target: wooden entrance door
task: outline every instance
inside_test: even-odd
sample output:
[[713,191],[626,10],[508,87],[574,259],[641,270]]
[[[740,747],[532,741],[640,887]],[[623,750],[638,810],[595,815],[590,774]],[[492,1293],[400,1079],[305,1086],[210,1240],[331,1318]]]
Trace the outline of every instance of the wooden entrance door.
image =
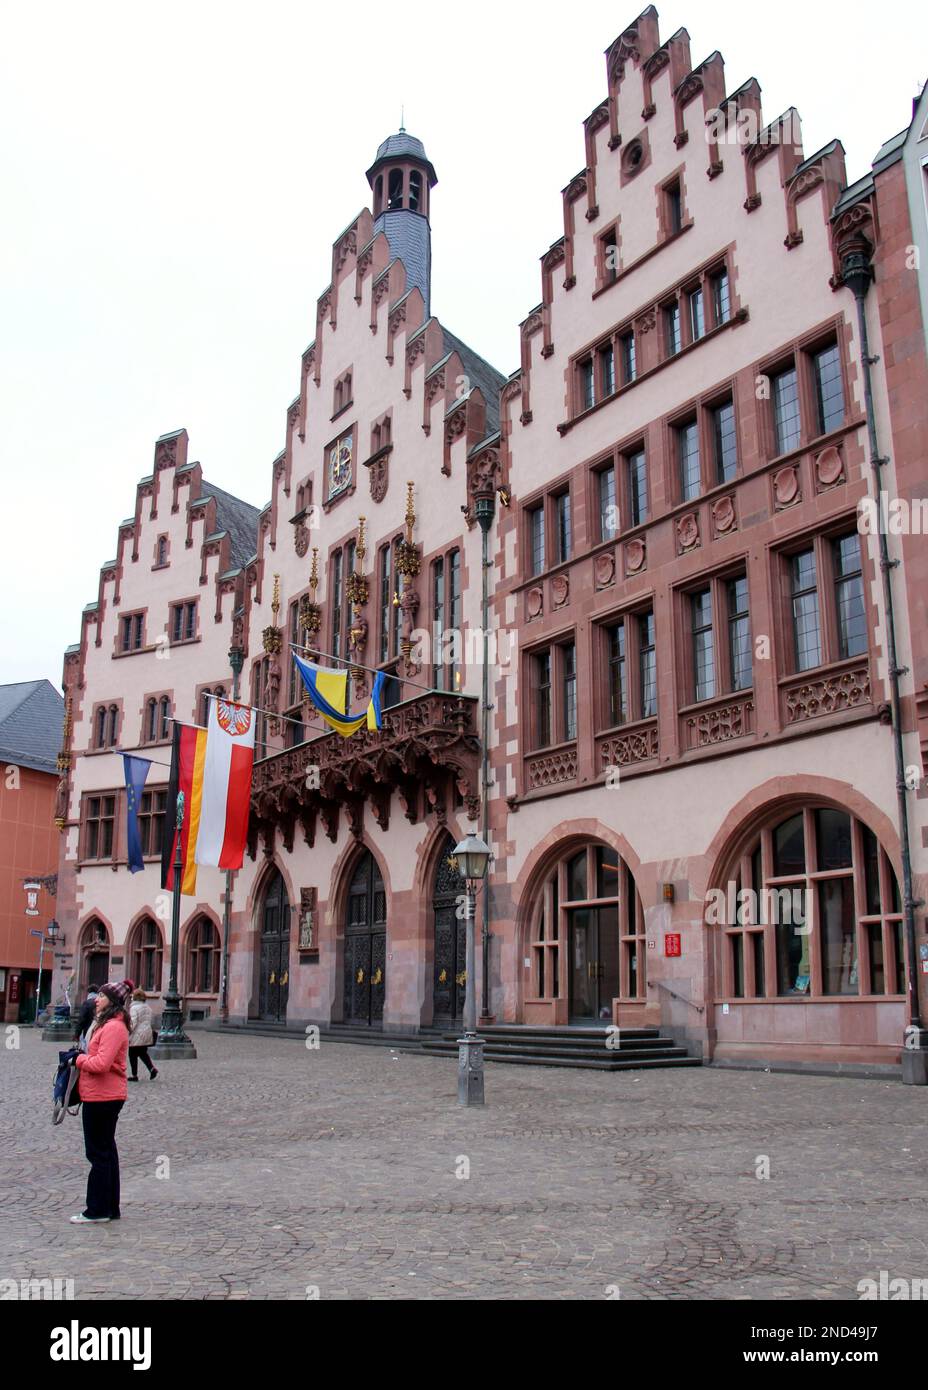
[[381,873],[371,853],[365,851],[354,872],[348,895],[344,953],[344,1022],[375,1027],[382,1025],[385,995],[386,951],[386,897]]
[[466,920],[458,915],[458,906],[465,891],[464,883],[459,874],[448,862],[454,848],[454,842],[449,835],[440,855],[435,881],[433,904],[434,942],[433,1021],[437,1026],[450,1026],[463,1017],[466,988]]
[[289,989],[290,927],[290,906],[283,879],[279,871],[275,872],[267,887],[264,898],[261,921],[261,946],[259,988],[259,1014],[264,1021],[278,1022],[286,1020]]

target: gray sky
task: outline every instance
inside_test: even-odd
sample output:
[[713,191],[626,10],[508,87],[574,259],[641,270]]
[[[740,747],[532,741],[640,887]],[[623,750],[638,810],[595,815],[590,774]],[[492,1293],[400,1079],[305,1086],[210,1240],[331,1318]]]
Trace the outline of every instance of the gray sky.
[[[300,355],[313,336],[315,301],[329,279],[332,241],[369,198],[364,174],[381,140],[398,127],[403,102],[408,130],[422,139],[440,177],[433,199],[433,309],[446,325],[506,373],[518,366],[518,322],[540,299],[539,257],[562,232],[560,190],[585,163],[581,121],[606,94],[604,50],[639,11],[594,0],[564,8],[474,0],[459,9],[405,0],[389,6],[358,0],[349,6],[267,0],[261,5],[164,0],[155,7],[96,0],[1,1],[0,34],[0,439],[3,499],[1,682],[46,676],[59,684],[63,648],[79,638],[81,607],[96,597],[99,567],[115,554],[118,522],[133,511],[136,479],[150,471],[155,437],[183,425],[207,477],[258,506],[270,498],[270,464],[284,443],[285,407],[298,391]],[[819,0],[794,8],[729,0],[667,0],[659,5],[662,38],[686,26],[695,65],[717,47],[725,59],[728,90],[756,75],[768,120],[794,104],[802,117],[806,155],[838,136],[846,147],[850,180],[866,172],[880,143],[909,123],[912,99],[928,77],[928,5],[886,0],[877,9],[858,0]]]

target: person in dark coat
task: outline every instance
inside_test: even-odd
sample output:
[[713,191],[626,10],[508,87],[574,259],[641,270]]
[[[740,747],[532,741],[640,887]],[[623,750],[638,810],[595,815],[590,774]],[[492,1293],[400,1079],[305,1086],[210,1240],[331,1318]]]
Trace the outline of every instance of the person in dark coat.
[[79,1040],[89,1029],[96,1016],[96,1004],[98,993],[97,987],[90,987],[87,997],[75,1016],[75,1023],[73,1037],[75,1041]]

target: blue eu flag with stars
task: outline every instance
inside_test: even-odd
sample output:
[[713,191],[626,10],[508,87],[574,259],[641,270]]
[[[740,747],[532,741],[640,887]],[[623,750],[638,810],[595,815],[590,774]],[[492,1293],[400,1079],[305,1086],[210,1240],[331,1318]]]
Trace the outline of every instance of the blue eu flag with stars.
[[127,797],[127,830],[128,864],[130,872],[135,873],[144,870],[144,862],[138,823],[138,809],[151,761],[123,753],[124,768]]

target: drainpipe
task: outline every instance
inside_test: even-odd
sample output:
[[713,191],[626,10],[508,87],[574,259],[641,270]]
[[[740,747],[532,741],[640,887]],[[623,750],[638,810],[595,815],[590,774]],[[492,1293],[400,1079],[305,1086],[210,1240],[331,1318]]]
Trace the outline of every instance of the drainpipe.
[[[482,644],[482,689],[481,710],[482,718],[481,741],[481,836],[486,844],[490,845],[488,817],[489,755],[489,593],[488,589],[490,561],[489,554],[489,534],[495,514],[495,493],[492,491],[475,496],[475,515],[482,532],[482,591],[481,606]],[[490,885],[489,870],[482,897],[482,924],[481,939],[482,945],[481,1020],[488,1020],[490,1016],[489,1000],[490,992],[490,944],[489,914]]]
[[906,769],[902,729],[900,678],[910,669],[898,665],[892,579],[892,571],[900,566],[900,560],[891,560],[883,518],[886,514],[881,470],[888,465],[890,459],[880,454],[873,401],[871,368],[879,359],[870,355],[865,303],[873,277],[869,256],[859,247],[847,252],[842,259],[842,282],[854,293],[857,304],[870,458],[878,500],[878,538],[886,625],[888,662],[903,882],[904,931],[906,944],[908,1023],[902,1055],[902,1081],[908,1085],[928,1085],[928,1031],[923,1026],[919,1010],[915,910],[924,904],[914,897],[907,795]]
[[[231,911],[234,871],[228,869],[225,874],[225,899],[223,923],[223,940],[221,974],[220,1021],[227,1024],[229,1017],[228,990],[229,947],[231,928]],[[234,702],[238,702],[240,695],[240,678],[244,663],[244,649],[234,639],[228,655],[233,677],[232,698]]]

